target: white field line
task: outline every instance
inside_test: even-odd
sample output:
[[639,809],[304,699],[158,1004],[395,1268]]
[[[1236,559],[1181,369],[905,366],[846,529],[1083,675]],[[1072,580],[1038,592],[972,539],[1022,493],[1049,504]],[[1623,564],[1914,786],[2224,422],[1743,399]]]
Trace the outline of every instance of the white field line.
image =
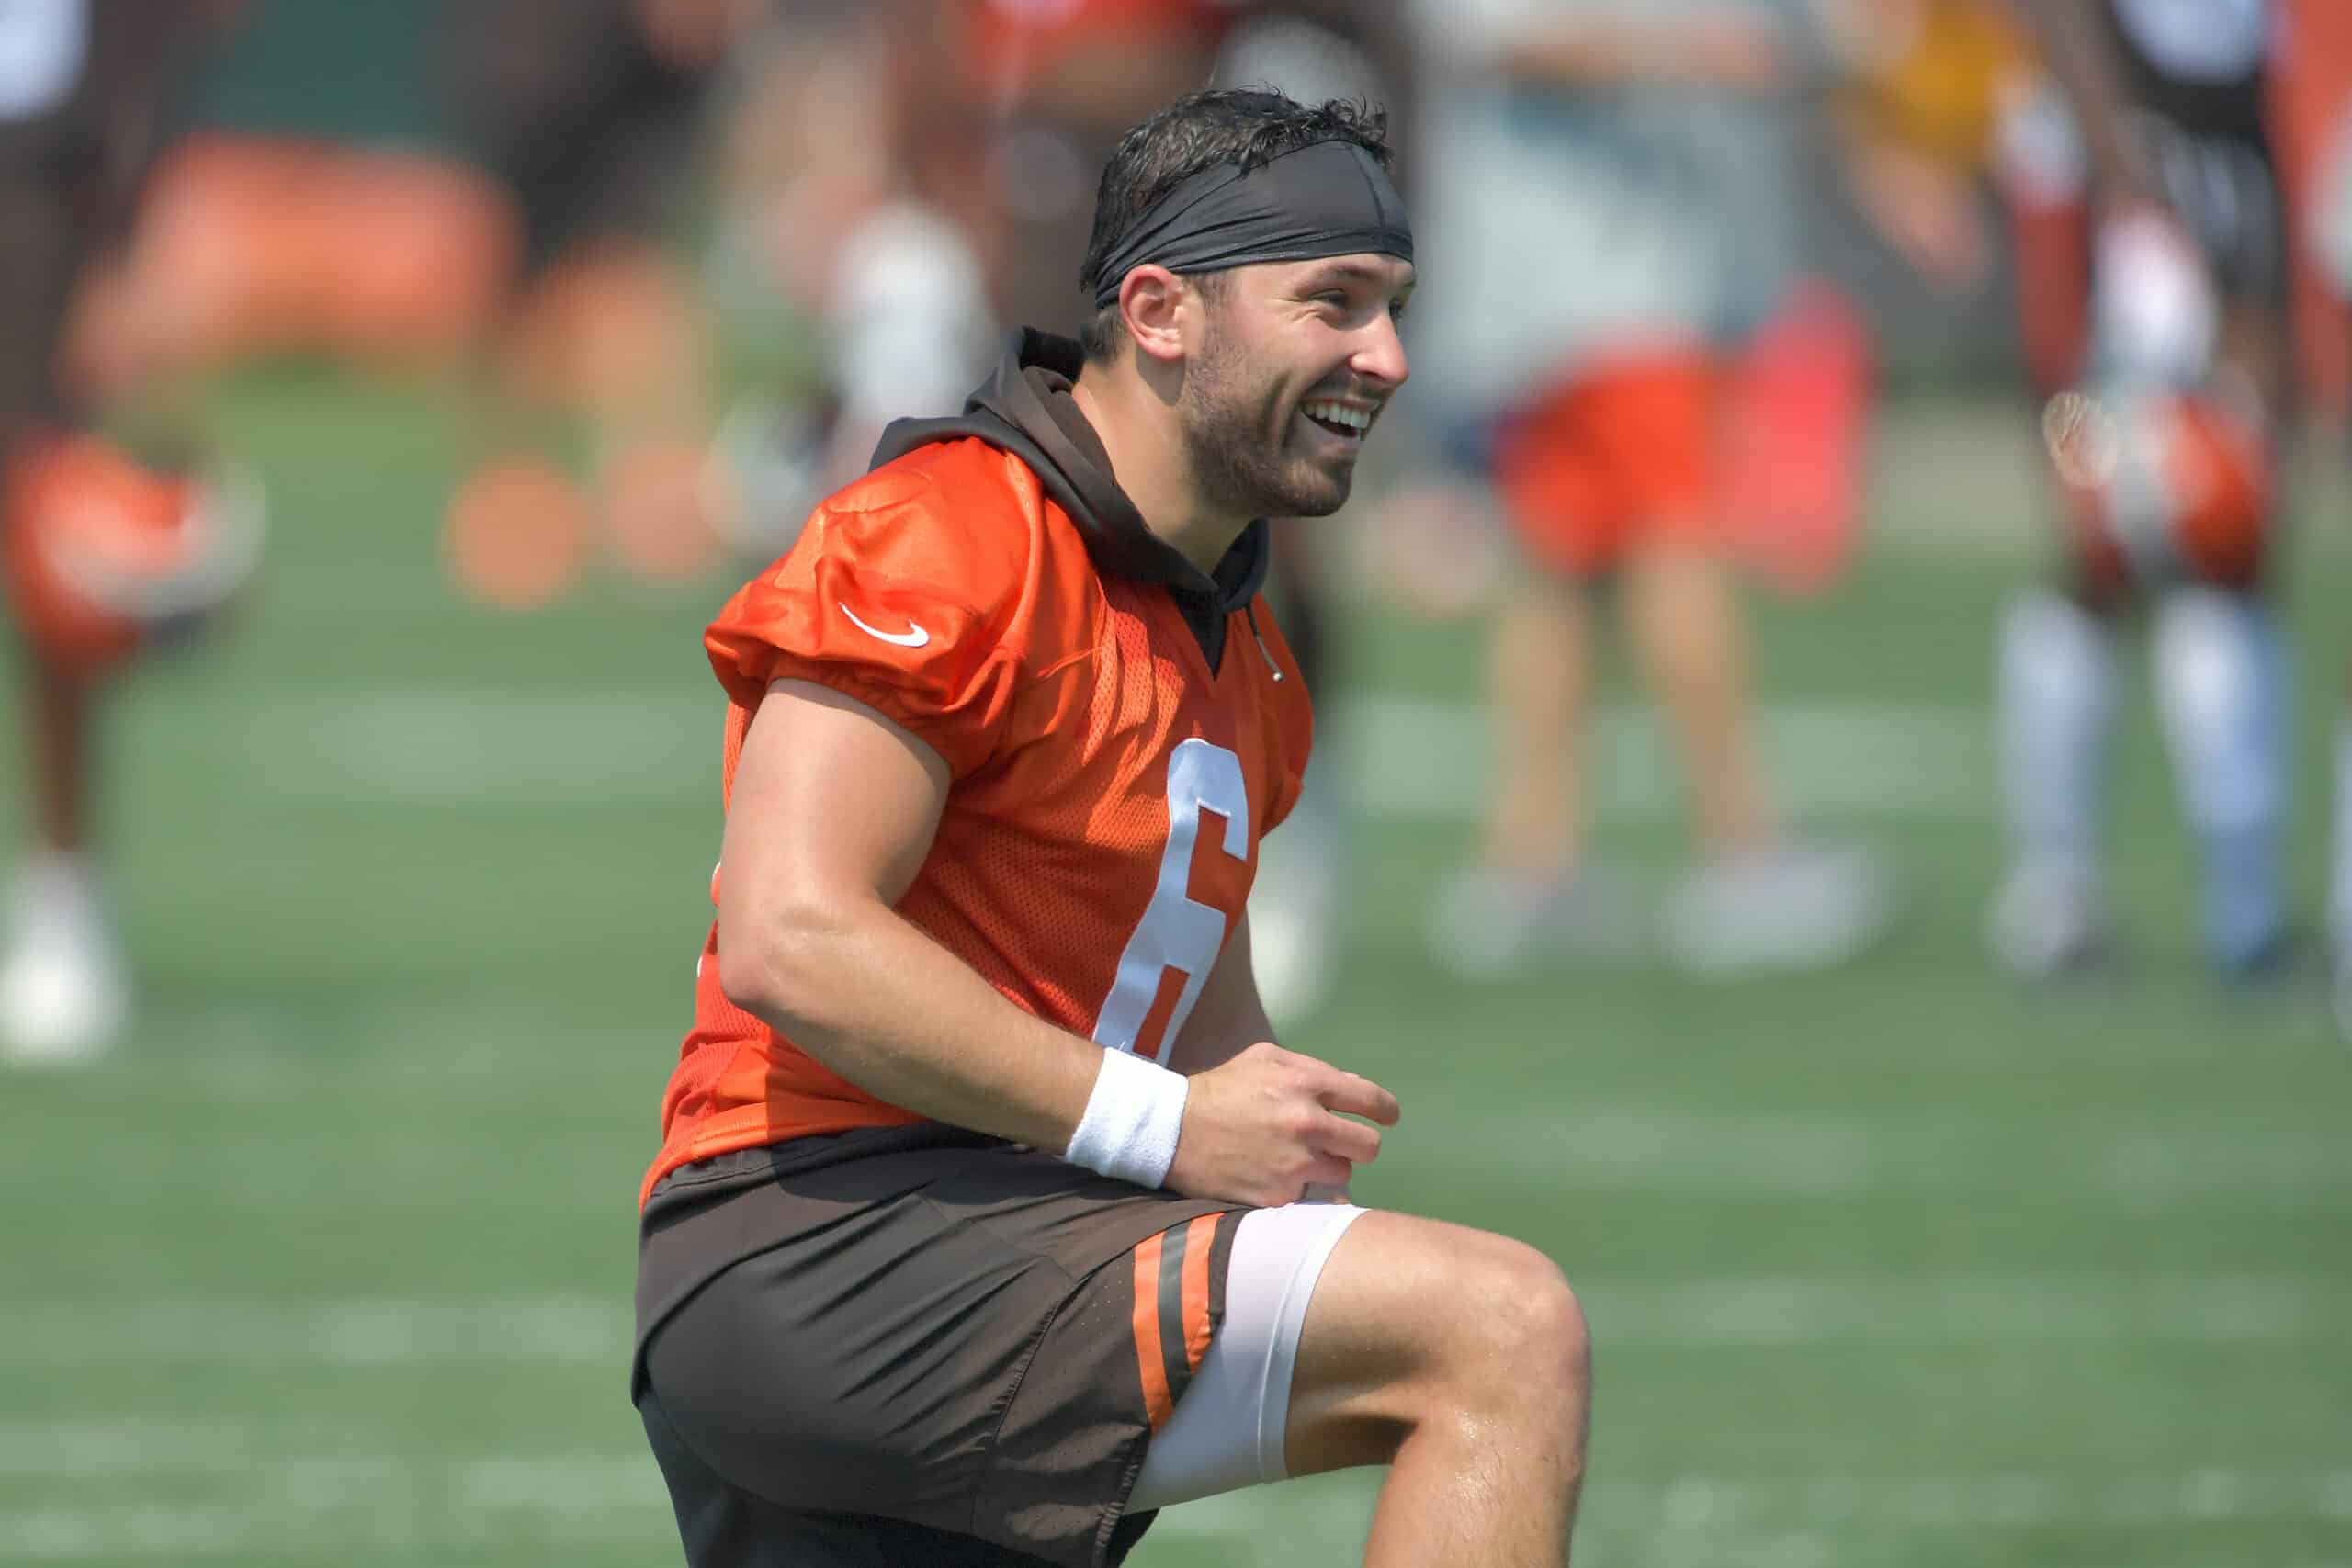
[[447,1462],[379,1452],[326,1459],[265,1459],[238,1478],[233,1497],[176,1502],[136,1495],[93,1505],[52,1499],[17,1508],[0,1506],[0,1562],[64,1562],[107,1558],[150,1558],[169,1562],[294,1554],[337,1562],[356,1550],[413,1551],[560,1546],[676,1548],[676,1535],[662,1482],[650,1455],[511,1455]]
[[395,987],[351,999],[335,1016],[341,1050],[323,1055],[316,1048],[317,1018],[301,1006],[203,1004],[154,1012],[140,1021],[144,1051],[136,1077],[120,1085],[121,1091],[239,1104],[282,1105],[329,1097],[377,1094],[457,1102],[545,1083],[551,1071],[584,1089],[657,1100],[691,1015],[691,979],[699,932],[683,934],[684,959],[671,967],[678,981],[668,1006],[648,1021],[620,1021],[537,993],[493,988],[438,998]]
[[13,1333],[0,1346],[0,1365],[51,1368],[155,1362],[309,1365],[367,1370],[481,1365],[606,1366],[624,1378],[632,1333],[629,1303],[584,1294],[454,1300],[392,1297],[349,1297],[311,1302],[153,1297],[129,1303],[71,1301],[13,1303],[7,1312]]
[[[624,1235],[631,1226],[637,1184],[655,1145],[630,1127],[607,1132],[602,1143],[584,1135],[518,1168],[509,1151],[413,1120],[337,1136],[330,1131],[289,1132],[239,1143],[175,1142],[141,1134],[118,1132],[76,1145],[75,1156],[91,1160],[91,1181],[78,1190],[79,1203],[237,1213],[243,1217],[424,1215],[496,1208],[501,1193],[542,1205],[553,1195],[605,1218]],[[32,1181],[56,1155],[21,1143],[0,1150],[0,1180]]]
[[[1765,705],[1758,726],[1767,766],[1777,794],[1801,817],[1963,818],[1986,815],[1994,808],[1994,781],[1989,716],[1978,708],[1948,705],[1787,701]],[[1492,766],[1493,737],[1487,715],[1471,704],[1386,694],[1362,694],[1337,704],[1317,733],[1349,766],[1342,786],[1365,813],[1375,818],[1458,819],[1474,815],[1483,803]],[[1642,821],[1676,816],[1687,793],[1670,746],[1652,710],[1610,703],[1592,720],[1592,801],[1602,820]]]
[[120,1416],[103,1418],[11,1419],[0,1422],[0,1482],[32,1480],[82,1480],[136,1475],[240,1473],[277,1454],[318,1454],[390,1447],[394,1434],[382,1424],[323,1418],[266,1419],[249,1416]]
[[2352,1282],[2289,1276],[2180,1276],[2137,1279],[2110,1275],[1961,1275],[1905,1280],[1883,1277],[1737,1277],[1716,1280],[1577,1282],[1598,1340],[1620,1348],[1679,1352],[1756,1347],[1879,1347],[2097,1344],[2152,1341],[2217,1345],[2336,1341],[2352,1301]]
[[[154,752],[210,757],[218,767],[248,770],[239,798],[276,806],[488,807],[546,811],[716,807],[721,713],[715,689],[546,694],[478,687],[364,687],[345,693],[266,693],[234,703],[143,709],[137,720]],[[1761,715],[1764,744],[1781,795],[1806,816],[1974,817],[1991,809],[1988,718],[1967,705],[1792,701],[1768,705]],[[1478,808],[1489,771],[1490,737],[1485,714],[1467,702],[1369,694],[1335,699],[1324,711],[1324,743],[1349,764],[1351,793],[1373,817],[1463,818]],[[1611,703],[1596,715],[1595,805],[1604,819],[1644,820],[1676,813],[1682,792],[1669,749],[1647,709]]]
[[[1449,1178],[1553,1193],[1643,1193],[1709,1197],[1726,1201],[1842,1201],[1886,1194],[2030,1201],[2058,1190],[2073,1207],[2211,1213],[2254,1206],[2311,1211],[2352,1204],[2352,1142],[2337,1128],[2236,1117],[2227,1121],[2115,1116],[2080,1129],[2046,1115],[2001,1120],[1898,1106],[1873,1112],[1746,1112],[1590,1097],[1544,1108],[1424,1089],[1408,1100],[1391,1162],[1408,1163],[1474,1143],[1477,1161],[1448,1160]],[[484,1184],[509,1177],[496,1149],[403,1121],[330,1138],[324,1134],[300,1180],[289,1180],[288,1140],[192,1147],[171,1140],[116,1132],[86,1145],[79,1190],[85,1203],[138,1203],[161,1191],[178,1203],[224,1205],[261,1214],[427,1212],[480,1200]],[[529,1182],[560,1187],[605,1207],[626,1203],[647,1145],[582,1140],[537,1160],[525,1176]],[[0,1179],[33,1182],[52,1153],[28,1142],[0,1149]]]
[[2046,1117],[2005,1122],[1892,1107],[1872,1114],[1744,1112],[1596,1100],[1539,1110],[1422,1094],[1408,1104],[1403,1137],[1413,1115],[1477,1142],[1480,1166],[1564,1191],[1658,1191],[1777,1198],[1838,1199],[1889,1192],[2030,1196],[2061,1190],[2076,1206],[2099,1200],[2131,1210],[2204,1209],[2252,1201],[2299,1205],[2342,1201],[2352,1189],[2352,1143],[2336,1128],[2169,1121],[2062,1128]]
[[[1738,1276],[1665,1280],[1583,1277],[1572,1274],[1600,1337],[1616,1348],[1694,1352],[1756,1346],[1922,1347],[2148,1342],[2231,1345],[2334,1343],[2352,1311],[2352,1282],[2311,1275],[1953,1274],[1899,1280],[1877,1276]],[[10,1303],[0,1366],[50,1371],[161,1363],[318,1366],[365,1371],[498,1365],[625,1368],[632,1335],[628,1303],[582,1293],[494,1298],[354,1297],[311,1301],[161,1296],[133,1303],[76,1298]],[[0,1427],[0,1469],[75,1462],[58,1454],[104,1454],[113,1429],[102,1423],[59,1449],[17,1427]]]
[[[120,1490],[147,1477],[112,1476],[105,1503],[58,1500],[0,1509],[0,1562],[64,1562],[107,1556],[184,1560],[258,1552],[559,1545],[655,1546],[674,1542],[664,1497],[650,1457],[616,1452],[505,1454],[424,1460],[380,1451],[320,1458],[258,1456],[231,1499],[168,1503]],[[1889,1532],[2079,1528],[2140,1529],[2204,1524],[2307,1523],[2352,1519],[2352,1469],[2214,1468],[2087,1478],[2030,1472],[1874,1476],[1843,1473],[1765,1477],[1689,1475],[1655,1481],[1597,1477],[1588,1490],[1583,1536],[1669,1545],[1671,1556],[1757,1542],[1772,1561],[1858,1562]],[[1169,1537],[1210,1540],[1295,1563],[1302,1547],[1344,1561],[1369,1519],[1371,1481],[1359,1477],[1258,1489],[1170,1509],[1159,1527]]]
[[[1588,1487],[1579,1537],[1626,1535],[1654,1548],[1664,1538],[1683,1537],[1665,1557],[1676,1562],[1702,1545],[1714,1550],[1691,1561],[1758,1561],[1745,1549],[1727,1560],[1721,1549],[1728,1542],[1779,1545],[1759,1555],[1768,1561],[1883,1562],[1864,1550],[1883,1532],[2064,1527],[2139,1529],[2198,1524],[2352,1520],[2352,1469],[2260,1470],[2212,1467],[2177,1472],[2139,1472],[2094,1480],[2039,1471],[1879,1477],[1849,1473],[1765,1478],[1690,1475],[1662,1482],[1618,1481],[1598,1474]],[[1170,1534],[1242,1542],[1361,1540],[1370,1516],[1371,1483],[1351,1478],[1347,1483],[1262,1487],[1178,1506],[1164,1513],[1159,1529]],[[1283,1561],[1272,1547],[1250,1562]]]
[[[323,1056],[315,1048],[316,1018],[307,1012],[232,1003],[202,1004],[143,1018],[141,1037],[151,1043],[135,1077],[118,1086],[124,1095],[237,1105],[272,1105],[324,1095],[368,1093],[438,1100],[502,1094],[543,1083],[558,1055],[566,1078],[601,1094],[657,1100],[687,1021],[683,978],[667,1013],[632,1023],[571,1010],[550,1014],[546,998],[492,990],[430,999],[398,991],[354,1001],[337,1016],[344,1050]],[[1830,1030],[1804,1042],[1801,1053],[1807,1066],[1860,1062],[1881,1068],[1896,1054],[1934,1072],[2126,1069],[2133,1074],[2186,1066],[2248,1066],[2310,1060],[2310,1041],[2289,1031],[2168,1031],[2154,1040],[2131,1028],[2084,1027],[2054,1045],[2044,1032],[2025,1034],[1984,1027],[1973,1019],[1922,1020],[1898,1041],[1863,1030]],[[1564,1074],[1553,1093],[1565,1103],[1577,1098],[1574,1074]],[[685,974],[698,932],[688,933]],[[1575,1038],[1573,1025],[1560,1025],[1564,1041]]]

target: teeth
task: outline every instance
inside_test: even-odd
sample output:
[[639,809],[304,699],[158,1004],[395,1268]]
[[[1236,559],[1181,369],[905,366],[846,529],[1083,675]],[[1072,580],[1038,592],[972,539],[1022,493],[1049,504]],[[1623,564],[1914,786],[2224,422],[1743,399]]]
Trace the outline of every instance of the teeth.
[[1311,401],[1302,405],[1303,412],[1312,417],[1340,424],[1358,431],[1367,430],[1374,419],[1371,412],[1338,401]]

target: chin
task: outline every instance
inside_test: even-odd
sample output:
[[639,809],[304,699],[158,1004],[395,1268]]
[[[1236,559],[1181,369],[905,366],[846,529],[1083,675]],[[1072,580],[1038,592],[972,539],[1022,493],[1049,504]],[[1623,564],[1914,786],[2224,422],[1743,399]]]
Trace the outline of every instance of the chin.
[[1324,491],[1312,496],[1298,496],[1291,498],[1293,503],[1268,514],[1305,518],[1328,516],[1339,511],[1348,500],[1348,487],[1342,486],[1332,491]]
[[1271,475],[1253,514],[1276,517],[1320,517],[1337,512],[1349,499],[1352,482],[1352,468],[1335,473],[1316,461],[1294,459],[1278,478]]
[[1349,499],[1351,490],[1351,475],[1345,475],[1313,485],[1300,487],[1283,498],[1286,503],[1274,514],[1302,517],[1317,517],[1329,515],[1341,508]]

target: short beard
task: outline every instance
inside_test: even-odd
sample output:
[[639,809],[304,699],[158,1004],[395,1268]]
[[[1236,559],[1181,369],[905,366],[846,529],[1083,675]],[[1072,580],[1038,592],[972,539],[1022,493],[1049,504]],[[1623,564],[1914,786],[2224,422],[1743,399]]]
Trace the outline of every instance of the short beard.
[[1212,328],[1203,349],[1188,367],[1179,407],[1186,458],[1203,500],[1217,512],[1246,518],[1329,515],[1349,499],[1351,475],[1344,472],[1335,477],[1317,465],[1286,456],[1289,420],[1280,412],[1281,391],[1270,386],[1262,394],[1253,394],[1247,357],[1227,335]]

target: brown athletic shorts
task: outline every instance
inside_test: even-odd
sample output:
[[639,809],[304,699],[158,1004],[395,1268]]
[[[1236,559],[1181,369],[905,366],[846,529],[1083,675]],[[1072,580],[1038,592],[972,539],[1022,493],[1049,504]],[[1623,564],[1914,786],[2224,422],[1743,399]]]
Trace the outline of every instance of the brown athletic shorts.
[[1096,1177],[1037,1151],[931,1125],[805,1139],[681,1168],[650,1198],[642,1223],[633,1394],[673,1494],[690,1568],[887,1563],[1104,1565],[1120,1561],[1151,1521],[1124,1509],[1151,1438],[1198,1366],[1222,1315],[1228,1256],[1241,1210]]

